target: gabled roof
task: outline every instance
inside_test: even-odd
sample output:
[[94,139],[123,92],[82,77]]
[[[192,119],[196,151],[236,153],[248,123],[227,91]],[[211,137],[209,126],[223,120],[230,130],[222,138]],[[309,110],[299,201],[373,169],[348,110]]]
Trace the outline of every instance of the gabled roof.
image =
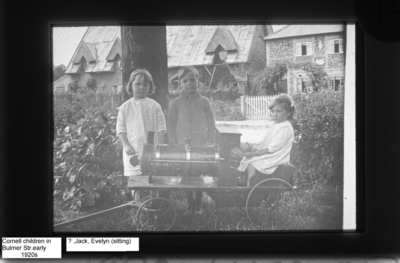
[[340,24],[293,24],[282,28],[274,33],[265,37],[264,40],[270,40],[283,38],[303,36],[309,35],[322,34],[335,33],[344,32],[344,25]]
[[107,27],[90,27],[87,31],[71,60],[67,68],[66,73],[76,73],[79,68],[79,63],[82,56],[89,62],[85,72],[96,72],[113,71],[115,67],[114,66],[115,61],[113,61],[117,54],[121,55],[121,28],[118,26],[111,26]]
[[252,46],[252,40],[254,39],[254,35],[257,31],[257,27],[266,26],[264,25],[198,25],[194,26],[167,26],[167,40],[168,62],[168,67],[170,68],[188,65],[196,66],[197,65],[210,65],[213,63],[214,53],[206,53],[206,50],[216,47],[222,38],[228,39],[224,43],[229,43],[226,48],[233,50],[233,42],[236,46],[237,52],[229,52],[225,61],[225,63],[242,63],[249,62],[249,57]]
[[73,63],[79,63],[82,57],[84,57],[87,61],[91,62],[96,60],[97,56],[96,55],[96,48],[94,44],[89,43],[81,42],[77,49],[77,51],[72,59]]
[[214,52],[218,46],[219,44],[224,50],[229,51],[237,51],[237,47],[234,39],[230,31],[221,27],[218,27],[215,31],[215,32],[208,44],[205,50],[206,53],[210,52]]
[[106,58],[108,60],[114,60],[116,55],[119,54],[120,58],[122,55],[122,46],[120,38],[116,38],[116,40],[114,41],[112,46]]

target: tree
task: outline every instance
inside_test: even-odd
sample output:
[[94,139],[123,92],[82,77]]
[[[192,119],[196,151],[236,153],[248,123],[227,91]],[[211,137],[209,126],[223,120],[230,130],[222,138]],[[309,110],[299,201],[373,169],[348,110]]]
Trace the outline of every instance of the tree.
[[122,72],[124,92],[124,100],[129,99],[129,95],[126,92],[125,87],[129,80],[130,75],[134,70],[142,68],[148,70],[153,77],[155,85],[157,88],[155,94],[150,97],[158,102],[161,106],[164,112],[166,112],[168,107],[168,76],[166,34],[166,26],[122,26],[121,36],[122,38]]
[[56,66],[53,66],[53,81],[55,81],[64,76],[65,75],[66,67],[65,65],[60,65]]
[[283,61],[279,61],[265,67],[264,69],[259,72],[255,78],[255,86],[252,91],[253,95],[274,95],[280,92],[276,88],[278,81],[282,80],[283,76],[287,73],[287,63],[289,62]]
[[314,91],[319,91],[327,88],[327,74],[323,66],[315,64],[316,63],[308,61],[302,62],[295,62],[288,60],[284,60],[275,62],[265,68],[259,72],[255,78],[255,83],[253,91],[252,90],[253,95],[274,95],[280,93],[280,90],[277,89],[277,85],[287,73],[289,69],[303,70],[306,74],[310,82],[309,83]]

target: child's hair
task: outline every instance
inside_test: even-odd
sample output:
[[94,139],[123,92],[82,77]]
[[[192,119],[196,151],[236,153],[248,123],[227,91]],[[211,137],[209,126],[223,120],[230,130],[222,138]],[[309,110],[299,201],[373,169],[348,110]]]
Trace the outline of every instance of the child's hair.
[[143,76],[145,82],[146,80],[150,85],[149,91],[148,94],[149,95],[153,94],[155,91],[156,87],[155,87],[153,79],[151,75],[147,70],[143,69],[137,69],[131,73],[130,78],[127,85],[126,86],[126,92],[131,95],[133,95],[132,84],[137,76]]
[[178,71],[177,74],[178,80],[182,80],[180,79],[184,77],[184,76],[190,72],[192,72],[198,80],[200,78],[199,71],[198,73],[197,69],[192,66],[183,66],[185,67],[181,67]]
[[292,99],[289,95],[285,94],[281,94],[277,97],[276,97],[268,107],[271,111],[273,107],[280,104],[283,104],[286,111],[290,113],[290,114],[288,117],[289,120],[293,119],[293,114],[294,116],[295,110],[294,103]]

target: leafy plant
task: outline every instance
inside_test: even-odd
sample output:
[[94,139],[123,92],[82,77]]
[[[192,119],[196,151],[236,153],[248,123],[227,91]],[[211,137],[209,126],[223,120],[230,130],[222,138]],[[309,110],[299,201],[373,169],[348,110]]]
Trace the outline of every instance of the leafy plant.
[[70,92],[75,93],[79,91],[80,90],[82,90],[82,88],[79,84],[78,80],[76,80],[68,84],[68,88]]
[[305,61],[280,60],[274,62],[270,65],[264,68],[263,70],[256,74],[253,91],[253,95],[275,95],[281,92],[276,88],[278,81],[281,81],[283,77],[288,73],[288,69],[297,69],[304,70],[309,80],[309,84],[313,87],[313,91],[319,91],[327,88],[328,78],[323,66],[319,65],[307,60]]
[[55,81],[59,79],[65,75],[66,67],[65,65],[61,64],[62,65],[54,66],[53,67],[53,81]]
[[340,169],[343,165],[343,149],[344,127],[344,93],[327,90],[323,90],[317,93],[304,94],[300,93],[292,95],[296,107],[295,122],[295,133],[297,136],[296,151],[292,152],[292,159],[294,164],[300,171],[308,181],[314,181],[321,180],[328,181],[333,175],[343,175]]
[[317,64],[309,61],[301,61],[299,62],[292,62],[288,63],[289,68],[294,69],[300,69],[305,71],[308,78],[313,89],[313,91],[319,91],[327,88],[328,81],[328,77],[326,71],[325,71],[323,66]]
[[258,73],[256,77],[254,82],[255,88],[252,95],[274,95],[280,92],[276,89],[276,85],[278,81],[282,80],[283,76],[287,73],[287,61],[277,61],[270,65],[265,67],[262,71]]
[[212,107],[215,115],[215,119],[219,121],[234,121],[245,120],[245,117],[241,114],[240,105],[240,100],[234,101],[236,102],[226,101],[218,101],[216,100],[212,102]]
[[86,87],[90,90],[96,91],[97,89],[97,82],[95,78],[90,78],[87,80]]
[[122,149],[117,146],[117,139],[115,130],[117,110],[111,111],[105,109],[94,108],[87,110],[74,111],[67,108],[60,109],[55,115],[54,144],[54,197],[62,206],[71,209],[78,209],[92,207],[106,207],[120,203],[126,198],[127,187],[127,180],[122,174],[123,169],[122,158]]

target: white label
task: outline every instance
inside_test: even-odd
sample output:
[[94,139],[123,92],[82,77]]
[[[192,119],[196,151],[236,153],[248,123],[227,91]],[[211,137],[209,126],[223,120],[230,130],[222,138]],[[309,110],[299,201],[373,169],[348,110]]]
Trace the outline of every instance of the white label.
[[105,238],[81,238],[83,237],[78,238],[66,237],[66,251],[83,251],[81,252],[88,251],[104,251],[102,252],[111,251],[139,251],[139,238],[127,238],[123,237]]
[[36,258],[61,258],[61,238],[31,238],[33,237],[25,238],[10,238],[2,237],[2,258],[25,258],[29,259]]

